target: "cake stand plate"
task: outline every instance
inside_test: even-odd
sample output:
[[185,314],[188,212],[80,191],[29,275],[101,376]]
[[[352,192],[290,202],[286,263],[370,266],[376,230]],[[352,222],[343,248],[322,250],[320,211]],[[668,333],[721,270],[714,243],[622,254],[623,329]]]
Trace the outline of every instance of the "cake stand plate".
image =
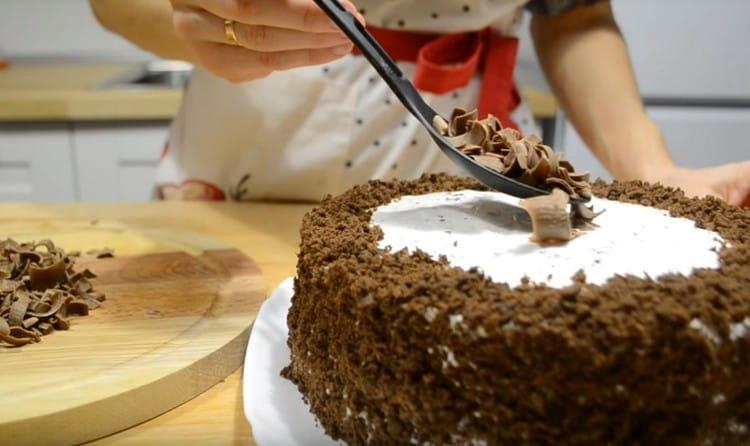
[[281,370],[290,363],[290,351],[286,342],[288,337],[287,316],[293,293],[293,279],[288,278],[277,288],[261,307],[251,333],[246,354],[243,381],[243,397],[245,414],[251,425],[255,442],[260,446],[284,445],[289,446],[304,446],[343,445],[325,434],[294,384],[280,376]]

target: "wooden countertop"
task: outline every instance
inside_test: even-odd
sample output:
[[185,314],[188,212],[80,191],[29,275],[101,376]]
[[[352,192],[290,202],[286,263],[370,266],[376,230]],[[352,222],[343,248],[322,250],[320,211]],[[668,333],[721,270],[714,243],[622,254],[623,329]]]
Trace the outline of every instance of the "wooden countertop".
[[121,73],[135,66],[134,64],[38,64],[10,64],[7,68],[0,70],[0,122],[58,121],[105,120],[156,120],[171,119],[178,109],[182,96],[182,90],[162,88],[117,90],[94,88],[98,83]]
[[[285,278],[294,275],[298,242],[298,231],[302,217],[313,206],[306,204],[171,202],[156,202],[140,204],[0,204],[0,234],[6,229],[31,220],[41,222],[53,220],[116,220],[142,225],[186,230],[205,234],[225,241],[252,257],[262,268],[269,293]],[[177,408],[150,421],[92,443],[96,445],[143,444],[177,444],[254,445],[250,429],[243,414],[240,369],[205,393]]]
[[[0,69],[0,122],[111,120],[144,120],[171,119],[178,109],[182,96],[182,91],[178,89],[149,89],[105,90],[92,88],[98,83],[135,66],[131,64],[37,64],[10,64],[6,69]],[[534,115],[539,118],[548,118],[555,116],[556,106],[555,98],[550,93],[531,88],[522,88],[522,94],[529,104]]]

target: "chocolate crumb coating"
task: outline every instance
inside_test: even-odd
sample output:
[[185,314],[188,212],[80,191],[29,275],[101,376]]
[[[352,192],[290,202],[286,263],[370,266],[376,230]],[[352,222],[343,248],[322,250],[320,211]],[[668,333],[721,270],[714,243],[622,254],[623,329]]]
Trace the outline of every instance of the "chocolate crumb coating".
[[750,222],[750,211],[733,208],[714,198],[688,199],[678,190],[636,182],[592,185],[595,196],[667,209],[674,215],[693,219],[699,227],[718,231],[730,245],[720,251],[720,268],[696,270],[691,276],[667,275],[656,280],[617,275],[602,286],[587,284],[584,271],[576,275],[576,284],[560,290],[528,282],[516,288],[488,280],[477,270],[464,270],[433,259],[423,252],[390,252],[377,248],[383,232],[370,224],[373,209],[401,196],[468,189],[486,190],[473,180],[429,174],[416,181],[370,182],[324,202],[304,217],[294,297],[288,317],[291,364],[282,373],[294,382],[328,434],[350,444],[665,445],[737,445],[750,443]]

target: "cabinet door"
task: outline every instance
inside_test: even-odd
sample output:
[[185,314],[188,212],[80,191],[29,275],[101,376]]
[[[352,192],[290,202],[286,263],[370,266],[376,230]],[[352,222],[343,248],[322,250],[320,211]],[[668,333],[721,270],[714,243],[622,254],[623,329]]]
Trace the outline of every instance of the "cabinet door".
[[67,125],[63,124],[38,125],[4,124],[0,126],[0,201],[75,201],[75,192],[69,131]]
[[[707,167],[731,162],[750,161],[750,143],[747,136],[750,125],[750,108],[720,108],[698,107],[697,108],[649,106],[648,113],[660,127],[665,137],[673,158],[677,164],[689,167]],[[593,177],[601,176],[606,179],[612,178],[588,149],[570,123],[565,122],[559,147],[565,151],[568,157],[578,170],[591,172]]]
[[75,124],[73,134],[75,161],[78,179],[80,199],[84,201],[122,201],[137,202],[148,201],[155,198],[155,179],[156,169],[168,132],[169,123],[160,121],[144,123],[107,123]]

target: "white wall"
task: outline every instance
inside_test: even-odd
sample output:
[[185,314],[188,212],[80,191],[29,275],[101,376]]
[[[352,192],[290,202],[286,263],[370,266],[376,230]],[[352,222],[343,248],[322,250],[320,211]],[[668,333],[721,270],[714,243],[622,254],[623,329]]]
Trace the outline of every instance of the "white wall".
[[[644,97],[664,99],[750,100],[750,4],[750,0],[611,0],[616,18],[628,43],[640,88]],[[521,43],[516,76],[526,83],[543,87],[547,85],[539,69],[528,29],[530,15],[526,13],[521,34]]]
[[613,3],[616,17],[628,42],[642,94],[648,98],[676,98],[750,100],[750,0],[615,0]]
[[129,44],[125,40],[106,31],[99,25],[91,11],[87,0],[0,0],[0,53],[7,57],[30,59],[46,57],[65,59],[112,59],[129,61],[150,59],[151,55]]

